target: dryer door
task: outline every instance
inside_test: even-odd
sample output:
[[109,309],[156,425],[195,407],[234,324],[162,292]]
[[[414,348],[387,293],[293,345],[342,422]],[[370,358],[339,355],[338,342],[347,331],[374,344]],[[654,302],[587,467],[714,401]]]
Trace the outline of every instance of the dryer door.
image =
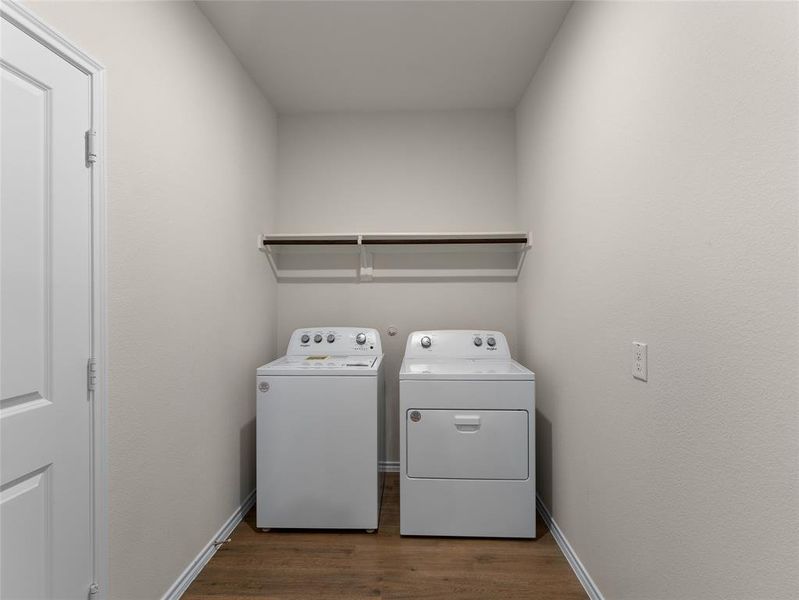
[[528,478],[529,464],[529,413],[525,410],[464,410],[410,409],[406,411],[407,458],[406,465],[408,478],[522,480]]

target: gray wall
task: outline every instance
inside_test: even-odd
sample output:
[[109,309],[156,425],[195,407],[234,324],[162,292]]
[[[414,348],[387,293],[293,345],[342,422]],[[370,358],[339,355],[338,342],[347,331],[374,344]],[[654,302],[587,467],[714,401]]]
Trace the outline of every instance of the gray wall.
[[[607,599],[795,599],[799,585],[799,524],[797,399],[799,354],[797,342],[797,4],[725,3],[576,3],[517,111],[520,213],[534,240],[519,287],[520,358],[537,372],[540,493]],[[635,381],[630,375],[632,340],[649,343],[649,382]]]
[[34,3],[27,5],[107,67],[108,159],[108,237],[110,389],[109,414],[110,525],[110,597],[151,600],[161,596],[254,487],[254,369],[274,356],[276,288],[264,257],[255,250],[256,235],[272,227],[276,123],[273,111],[194,3]]

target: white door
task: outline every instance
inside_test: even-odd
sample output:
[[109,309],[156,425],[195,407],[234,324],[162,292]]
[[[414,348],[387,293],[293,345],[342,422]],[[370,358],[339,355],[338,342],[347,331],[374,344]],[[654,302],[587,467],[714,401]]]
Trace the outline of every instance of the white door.
[[90,127],[91,101],[89,76],[3,19],[2,24],[2,71],[0,128],[2,140],[0,223],[2,275],[0,281],[0,486],[0,596],[5,600],[24,598],[86,599],[92,579],[92,408],[87,386],[86,364],[91,352],[91,170],[85,164],[84,135]]

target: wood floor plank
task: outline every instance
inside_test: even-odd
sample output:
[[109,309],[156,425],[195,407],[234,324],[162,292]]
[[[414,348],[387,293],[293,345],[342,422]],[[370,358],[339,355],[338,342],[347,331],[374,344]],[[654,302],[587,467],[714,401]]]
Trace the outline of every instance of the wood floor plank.
[[373,535],[364,532],[282,531],[260,532],[255,526],[255,510],[251,510],[232,535],[231,542],[220,549],[184,594],[184,600],[292,600],[310,598],[337,600],[367,598],[432,600],[436,599],[481,600],[487,599],[584,600],[587,596],[543,523],[538,519],[536,540],[499,540],[495,539],[404,537],[399,536],[399,484],[397,474],[389,474],[385,488],[379,531]]

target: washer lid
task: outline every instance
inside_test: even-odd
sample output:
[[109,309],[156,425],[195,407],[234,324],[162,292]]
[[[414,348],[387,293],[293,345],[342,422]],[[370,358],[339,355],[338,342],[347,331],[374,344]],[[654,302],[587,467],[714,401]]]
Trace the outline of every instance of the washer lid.
[[471,359],[456,359],[435,361],[420,359],[404,359],[399,376],[400,380],[534,380],[534,373],[513,360]]
[[258,368],[257,375],[322,375],[331,376],[354,375],[374,375],[377,371],[383,356],[365,355],[355,355],[337,356],[320,353],[316,355],[302,356],[284,356]]

